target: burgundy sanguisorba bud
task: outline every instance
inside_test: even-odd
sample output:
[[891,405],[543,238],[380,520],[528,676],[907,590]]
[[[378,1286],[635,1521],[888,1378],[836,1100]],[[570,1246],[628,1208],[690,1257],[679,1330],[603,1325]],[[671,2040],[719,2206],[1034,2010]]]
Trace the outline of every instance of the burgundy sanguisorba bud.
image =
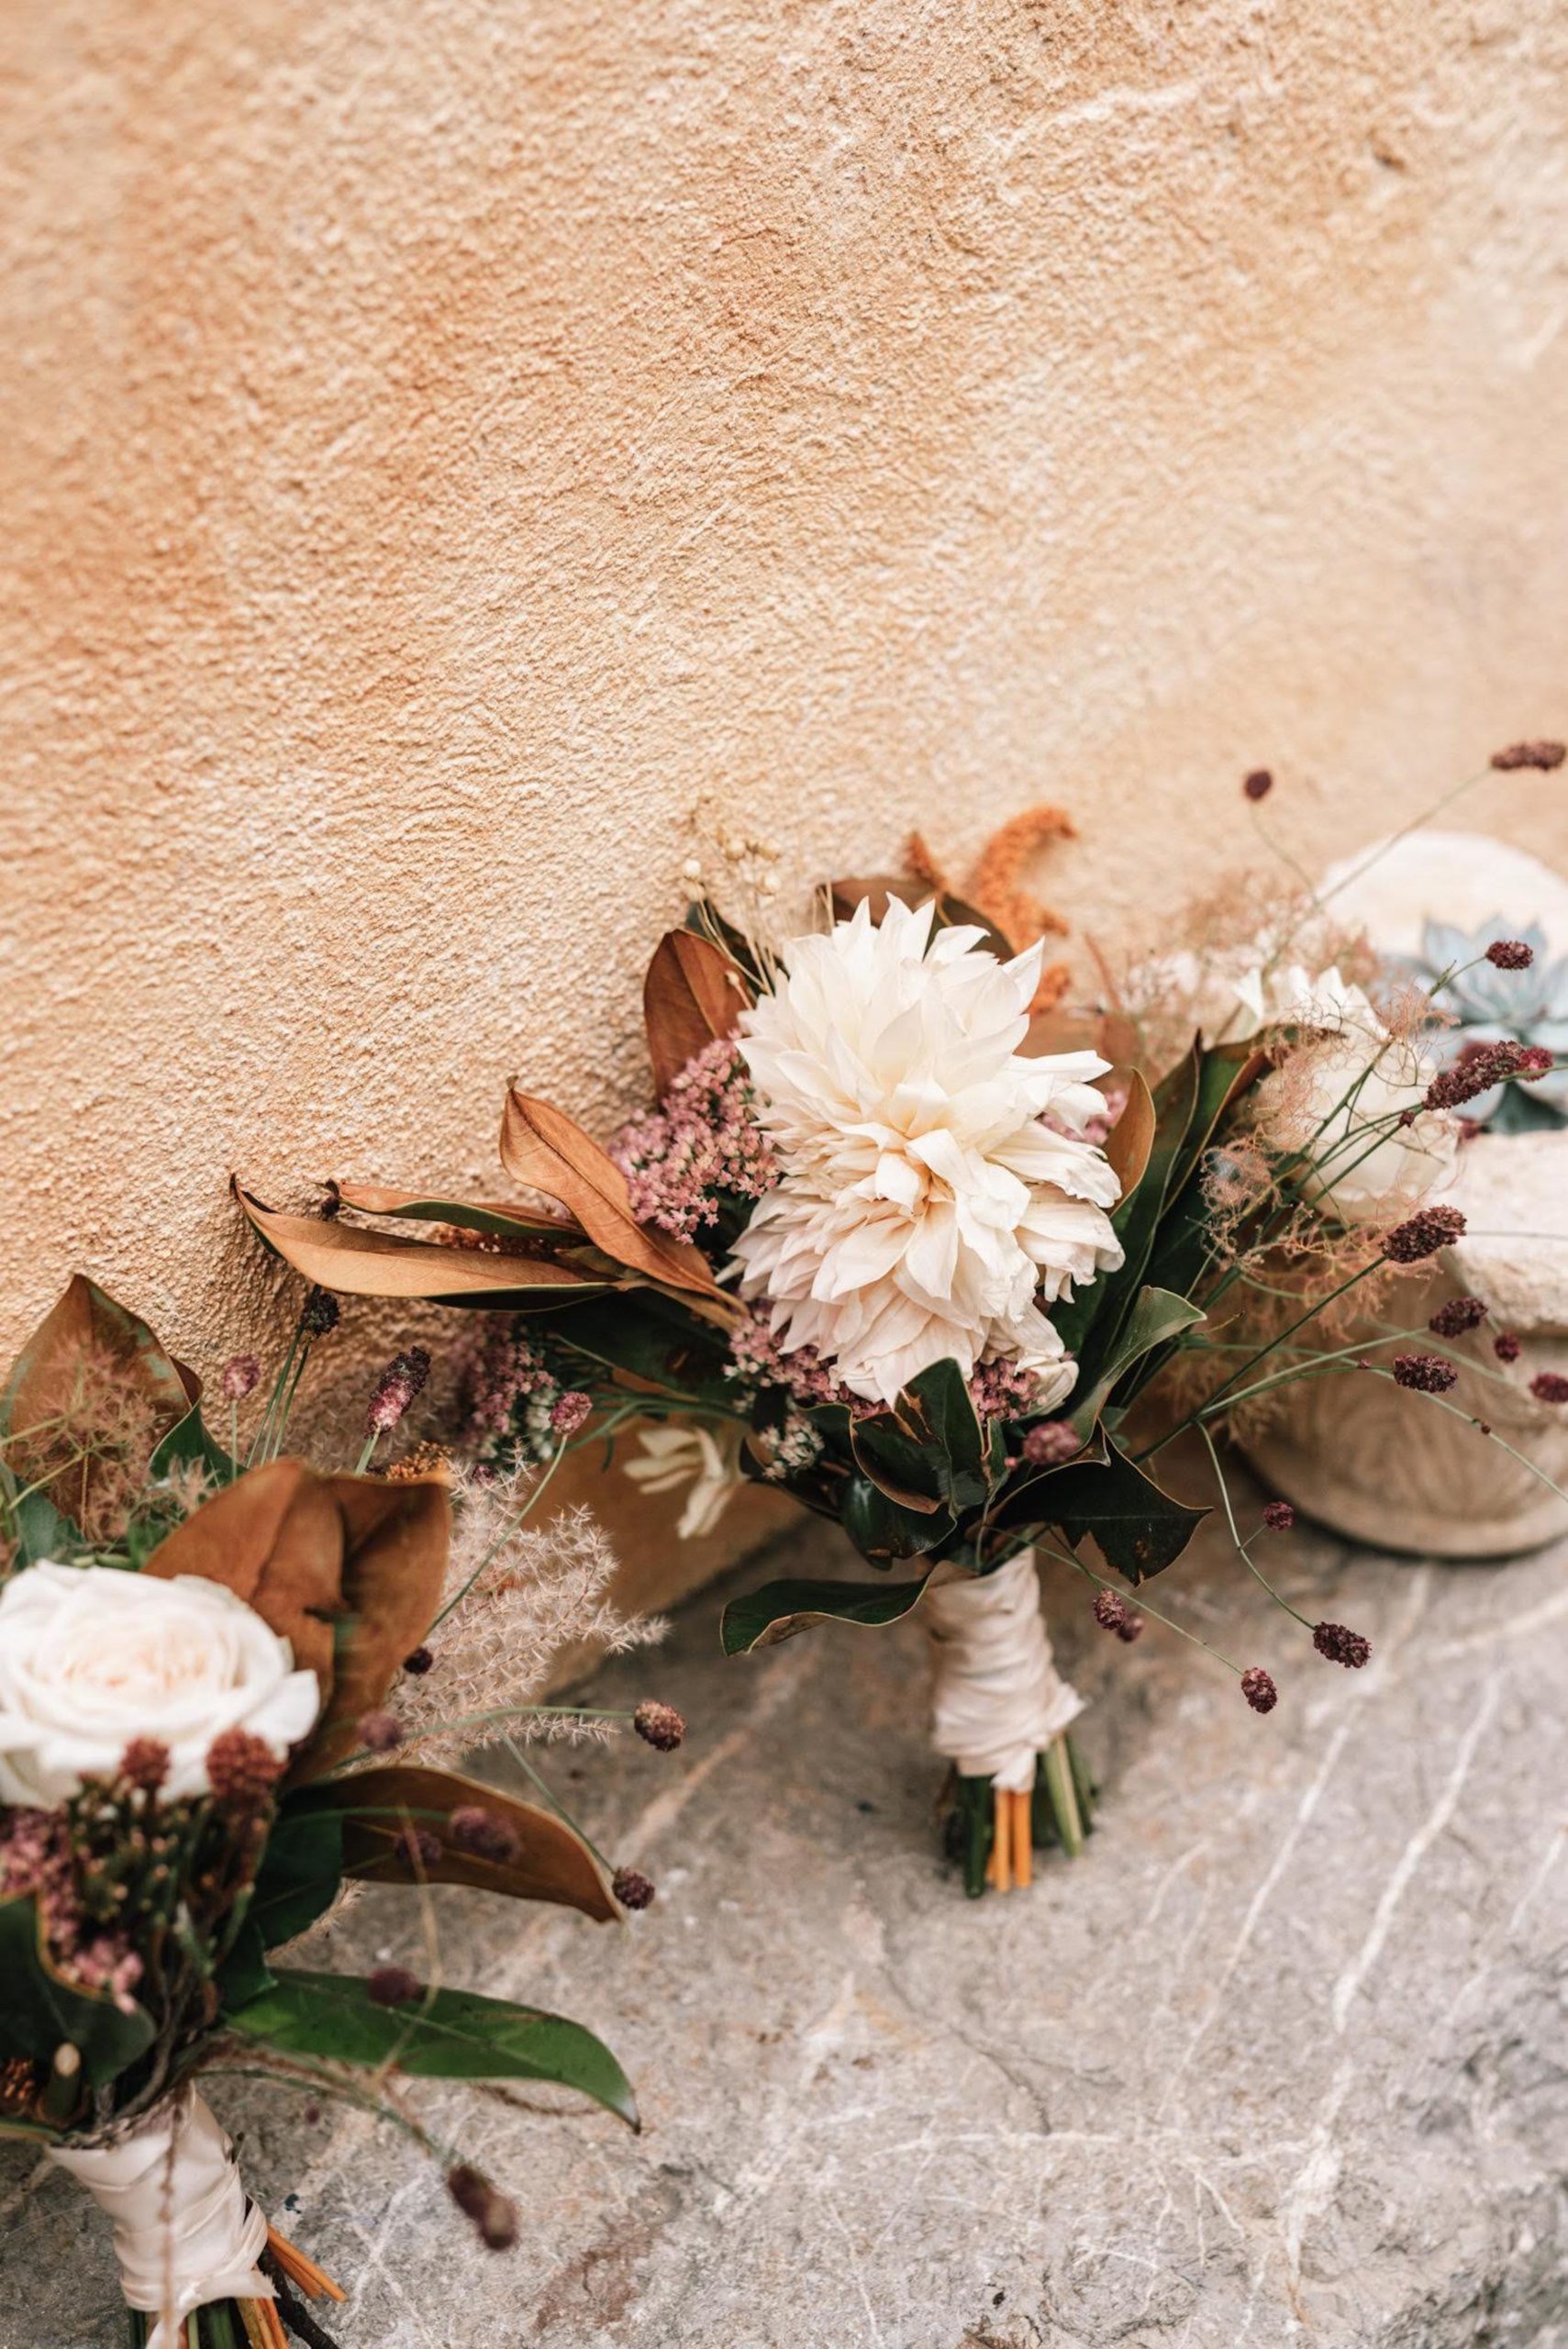
[[393,1846],[394,1856],[415,1876],[426,1876],[443,1857],[443,1846],[439,1837],[427,1827],[411,1823],[398,1833]]
[[220,1375],[221,1392],[227,1400],[236,1403],[244,1399],[256,1388],[261,1374],[260,1363],[254,1354],[235,1354],[226,1362]]
[[1296,1509],[1287,1500],[1275,1499],[1265,1504],[1262,1511],[1262,1525],[1271,1531],[1283,1532],[1290,1530],[1296,1525]]
[[458,1848],[473,1856],[504,1864],[515,1858],[519,1846],[517,1832],[501,1814],[484,1806],[472,1804],[459,1806],[450,1812],[448,1824],[451,1842]]
[[329,1334],[337,1326],[340,1318],[340,1308],[337,1299],[330,1292],[317,1286],[313,1286],[307,1294],[301,1310],[299,1327],[302,1334],[314,1338]]
[[433,1653],[428,1646],[422,1644],[415,1648],[403,1661],[402,1670],[415,1676],[422,1676],[431,1671],[434,1662]]
[[1262,1667],[1251,1667],[1242,1673],[1240,1686],[1247,1703],[1257,1713],[1265,1714],[1273,1709],[1278,1700],[1277,1690],[1272,1676]]
[[361,1716],[357,1724],[357,1731],[361,1746],[370,1752],[384,1753],[393,1751],[403,1742],[405,1732],[403,1723],[387,1709],[375,1709]]
[[1568,1375],[1550,1370],[1541,1370],[1529,1380],[1529,1391],[1536,1399],[1550,1405],[1561,1405],[1568,1401]]
[[1315,1626],[1313,1633],[1314,1647],[1327,1660],[1352,1669],[1359,1669],[1367,1664],[1371,1652],[1370,1643],[1364,1637],[1340,1624],[1322,1620]]
[[1396,1383],[1409,1391],[1438,1395],[1447,1393],[1457,1382],[1458,1373],[1454,1364],[1440,1355],[1410,1353],[1395,1355],[1392,1364],[1392,1375]]
[[1471,1296],[1460,1296],[1446,1301],[1430,1318],[1428,1326],[1434,1334],[1450,1339],[1463,1335],[1479,1327],[1487,1316],[1488,1308],[1484,1299]]
[[225,1807],[242,1810],[260,1808],[270,1803],[286,1765],[286,1758],[252,1733],[237,1727],[220,1732],[209,1746],[206,1758],[207,1782],[216,1799]]
[[633,1726],[638,1735],[658,1751],[673,1751],[682,1743],[685,1733],[685,1720],[675,1708],[658,1700],[645,1699],[638,1705],[633,1715]]
[[422,1389],[428,1376],[431,1358],[426,1349],[417,1346],[396,1355],[378,1377],[367,1412],[367,1427],[375,1433],[385,1433],[396,1426]]
[[1518,1360],[1523,1351],[1522,1341],[1517,1333],[1506,1330],[1498,1333],[1493,1341],[1493,1352],[1497,1360],[1506,1364],[1511,1364]]
[[1507,971],[1517,971],[1530,968],[1534,961],[1534,952],[1525,941],[1498,939],[1491,942],[1485,950],[1485,959],[1496,968]]
[[465,2164],[456,2165],[447,2176],[448,2191],[458,2207],[470,2221],[487,2247],[495,2250],[510,2249],[517,2241],[517,2213],[510,2199],[501,2194],[477,2168]]
[[1568,751],[1568,747],[1559,741],[1543,740],[1521,741],[1508,746],[1491,755],[1490,765],[1496,770],[1507,772],[1528,769],[1550,772],[1562,765]]
[[374,1967],[366,1977],[366,1993],[373,2003],[386,2009],[395,2009],[410,2003],[422,1995],[422,1987],[416,1976],[407,1969],[399,1965],[389,1964]]
[[1243,780],[1242,788],[1244,796],[1251,802],[1258,803],[1267,796],[1273,787],[1273,778],[1271,771],[1260,768],[1248,773]]
[[639,1911],[647,1909],[655,1898],[656,1887],[647,1876],[633,1868],[624,1867],[616,1871],[612,1880],[612,1889],[617,1899],[624,1909]]
[[1407,1264],[1421,1261],[1463,1235],[1467,1225],[1462,1212],[1450,1206],[1431,1205],[1388,1231],[1383,1241],[1383,1254],[1391,1262]]
[[117,1775],[124,1783],[145,1793],[155,1793],[166,1783],[172,1765],[172,1755],[167,1745],[155,1738],[137,1737],[128,1742],[121,1756]]

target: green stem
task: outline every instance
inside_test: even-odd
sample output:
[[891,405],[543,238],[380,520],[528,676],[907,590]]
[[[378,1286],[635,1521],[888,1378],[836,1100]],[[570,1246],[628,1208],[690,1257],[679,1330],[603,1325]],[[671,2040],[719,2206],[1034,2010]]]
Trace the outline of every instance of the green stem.
[[1206,1426],[1199,1431],[1209,1453],[1222,1501],[1226,1519],[1235,1549],[1249,1571],[1272,1599],[1306,1628],[1312,1631],[1315,1627],[1278,1592],[1256,1565],[1251,1555],[1249,1545],[1240,1536],[1218,1453]]

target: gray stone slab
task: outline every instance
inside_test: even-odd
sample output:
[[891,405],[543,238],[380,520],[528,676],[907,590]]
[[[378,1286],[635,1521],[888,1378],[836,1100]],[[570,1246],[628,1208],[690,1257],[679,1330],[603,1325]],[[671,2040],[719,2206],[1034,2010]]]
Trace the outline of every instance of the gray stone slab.
[[[693,1602],[663,1655],[600,1673],[598,1693],[664,1693],[690,1714],[690,1742],[664,1760],[637,1743],[554,1757],[559,1781],[612,1855],[657,1876],[659,1903],[624,1933],[450,1893],[437,1903],[446,1973],[573,2013],[603,2032],[635,2075],[647,2121],[638,2139],[609,2119],[424,2091],[423,2115],[517,2195],[523,2239],[511,2255],[485,2254],[404,2142],[353,2113],[304,2124],[297,2104],[243,2082],[213,2085],[259,2197],[353,2292],[338,2329],[346,2349],[1228,2349],[1300,2342],[1348,2349],[1567,2344],[1568,1581],[1561,1552],[1496,1568],[1412,1567],[1300,1532],[1287,1551],[1286,1586],[1307,1614],[1350,1621],[1375,1642],[1364,1673],[1330,1667],[1214,1553],[1183,1564],[1156,1596],[1218,1647],[1276,1670],[1282,1704],[1259,1720],[1226,1672],[1155,1626],[1129,1651],[1087,1622],[1083,1584],[1055,1590],[1064,1658],[1094,1701],[1083,1739],[1104,1782],[1104,1821],[1083,1862],[1045,1861],[1031,1892],[967,1904],[934,1854],[920,1634],[817,1633],[747,1663],[717,1654],[715,1594]],[[0,2345],[9,2349],[90,2349],[119,2341],[106,2241],[83,2197],[11,2151],[1,2176]],[[366,1895],[319,1962],[422,1956],[406,1903]],[[811,1528],[764,1569],[842,1570],[838,1544]]]

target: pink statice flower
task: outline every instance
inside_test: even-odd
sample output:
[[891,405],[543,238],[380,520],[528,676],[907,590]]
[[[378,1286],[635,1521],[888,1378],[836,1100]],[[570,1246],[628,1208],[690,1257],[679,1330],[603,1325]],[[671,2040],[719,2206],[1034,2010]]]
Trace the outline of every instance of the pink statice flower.
[[660,1107],[628,1122],[610,1142],[610,1154],[628,1179],[633,1212],[639,1220],[686,1241],[717,1223],[727,1200],[758,1200],[774,1186],[777,1173],[773,1145],[755,1118],[755,1094],[733,1041],[721,1038],[695,1055],[673,1081]]
[[982,1420],[992,1419],[1015,1419],[1025,1417],[1041,1390],[1040,1376],[1008,1359],[995,1358],[978,1363],[968,1383],[971,1398]]

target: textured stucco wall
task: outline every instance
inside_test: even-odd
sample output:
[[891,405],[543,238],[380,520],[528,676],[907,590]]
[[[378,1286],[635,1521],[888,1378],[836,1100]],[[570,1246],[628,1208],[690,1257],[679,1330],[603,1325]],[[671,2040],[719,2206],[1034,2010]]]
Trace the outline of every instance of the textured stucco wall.
[[[684,811],[709,785],[783,844],[789,883],[884,862],[912,818],[955,853],[1037,796],[1065,801],[1084,834],[1050,873],[1056,900],[1155,933],[1170,885],[1246,852],[1235,778],[1261,760],[1279,771],[1278,822],[1310,862],[1408,813],[1507,735],[1562,726],[1568,692],[1568,181],[1562,0],[1228,0],[1109,7],[1090,1],[659,0],[612,10],[576,0],[51,0],[3,21],[5,621],[3,1341],[14,1341],[80,1263],[156,1318],[200,1364],[263,1336],[282,1287],[226,1204],[231,1165],[279,1199],[326,1171],[488,1182],[503,1083],[515,1071],[601,1124],[639,1091],[637,974],[673,905]],[[1462,814],[1568,860],[1562,783],[1529,775],[1486,787]]]

